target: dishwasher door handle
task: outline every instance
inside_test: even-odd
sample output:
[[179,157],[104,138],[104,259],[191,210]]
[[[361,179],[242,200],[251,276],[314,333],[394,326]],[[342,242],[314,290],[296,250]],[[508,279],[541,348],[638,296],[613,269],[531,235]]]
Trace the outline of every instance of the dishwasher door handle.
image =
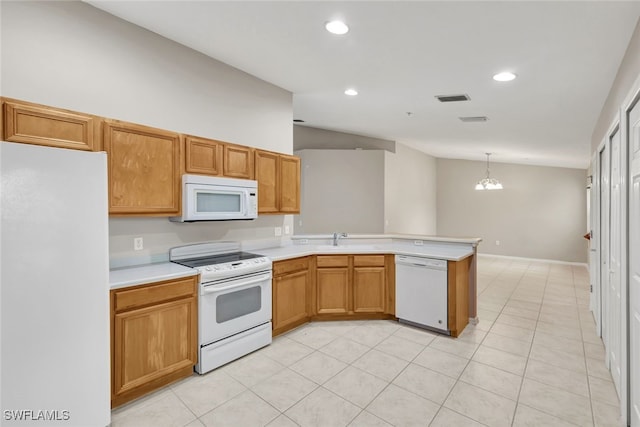
[[438,270],[447,270],[447,260],[442,260],[429,258],[425,258],[404,256],[397,256],[395,262],[397,266],[406,266],[415,267]]

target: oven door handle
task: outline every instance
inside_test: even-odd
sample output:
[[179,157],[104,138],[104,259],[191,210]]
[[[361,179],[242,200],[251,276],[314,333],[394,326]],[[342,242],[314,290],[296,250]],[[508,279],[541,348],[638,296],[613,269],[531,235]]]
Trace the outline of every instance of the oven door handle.
[[245,280],[225,286],[220,287],[215,285],[211,285],[203,287],[202,294],[220,293],[221,292],[243,287],[271,279],[271,274],[266,274],[255,278],[252,280],[245,281]]

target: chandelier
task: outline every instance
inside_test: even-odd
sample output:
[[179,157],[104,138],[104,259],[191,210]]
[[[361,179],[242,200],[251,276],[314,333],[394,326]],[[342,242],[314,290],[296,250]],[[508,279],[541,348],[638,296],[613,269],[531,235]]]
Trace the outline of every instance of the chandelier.
[[499,190],[503,189],[502,184],[496,179],[490,177],[489,162],[489,157],[492,153],[485,153],[487,157],[487,164],[486,177],[478,181],[475,187],[475,190]]

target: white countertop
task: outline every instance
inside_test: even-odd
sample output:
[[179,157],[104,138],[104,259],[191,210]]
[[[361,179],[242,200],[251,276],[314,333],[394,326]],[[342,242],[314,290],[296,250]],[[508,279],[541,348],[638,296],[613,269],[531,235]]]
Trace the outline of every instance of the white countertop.
[[120,268],[110,270],[109,276],[110,288],[113,289],[155,282],[190,276],[194,276],[199,274],[197,270],[170,262],[159,263]]
[[421,246],[416,246],[409,243],[403,243],[391,242],[389,243],[363,244],[348,244],[336,246],[326,245],[292,245],[270,248],[266,248],[253,250],[253,252],[269,257],[274,261],[278,261],[293,258],[311,255],[334,254],[390,254],[415,256],[456,261],[466,258],[474,253],[474,248],[470,245],[451,245],[447,246],[431,244],[427,243]]
[[[345,238],[340,238],[338,246],[332,246],[332,235],[321,235],[293,236],[291,240],[281,246],[261,247],[247,247],[242,249],[266,256],[275,261],[313,255],[336,254],[389,254],[415,256],[454,261],[459,261],[474,254],[475,248],[481,240],[477,238],[453,238],[413,235],[397,235],[383,234],[381,235],[350,235]],[[160,262],[129,267],[117,268],[110,270],[110,288],[113,289],[172,279],[197,275],[199,271],[170,262]]]
[[[482,240],[481,238],[465,237],[456,237],[436,236],[424,235],[402,234],[347,234],[349,235],[345,238],[340,239],[351,240],[357,240],[361,239],[368,240],[384,239],[405,240],[409,241],[416,240],[421,240],[425,242],[437,242],[459,244],[467,244],[478,245]],[[332,234],[316,234],[314,235],[297,235],[291,236],[291,240],[295,241],[306,240],[323,240],[332,239]]]

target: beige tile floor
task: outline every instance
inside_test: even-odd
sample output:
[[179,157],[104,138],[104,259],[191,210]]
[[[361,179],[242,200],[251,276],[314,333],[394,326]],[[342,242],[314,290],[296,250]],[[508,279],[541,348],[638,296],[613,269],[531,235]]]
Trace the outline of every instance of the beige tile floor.
[[478,261],[479,325],[467,327],[460,338],[454,339],[388,321],[319,322],[306,325],[275,339],[272,345],[203,376],[194,376],[112,412],[112,426],[226,426],[241,427],[264,426],[482,426],[618,426],[619,402],[610,376],[604,365],[604,349],[589,311],[588,273],[584,267],[538,262],[482,257]]

